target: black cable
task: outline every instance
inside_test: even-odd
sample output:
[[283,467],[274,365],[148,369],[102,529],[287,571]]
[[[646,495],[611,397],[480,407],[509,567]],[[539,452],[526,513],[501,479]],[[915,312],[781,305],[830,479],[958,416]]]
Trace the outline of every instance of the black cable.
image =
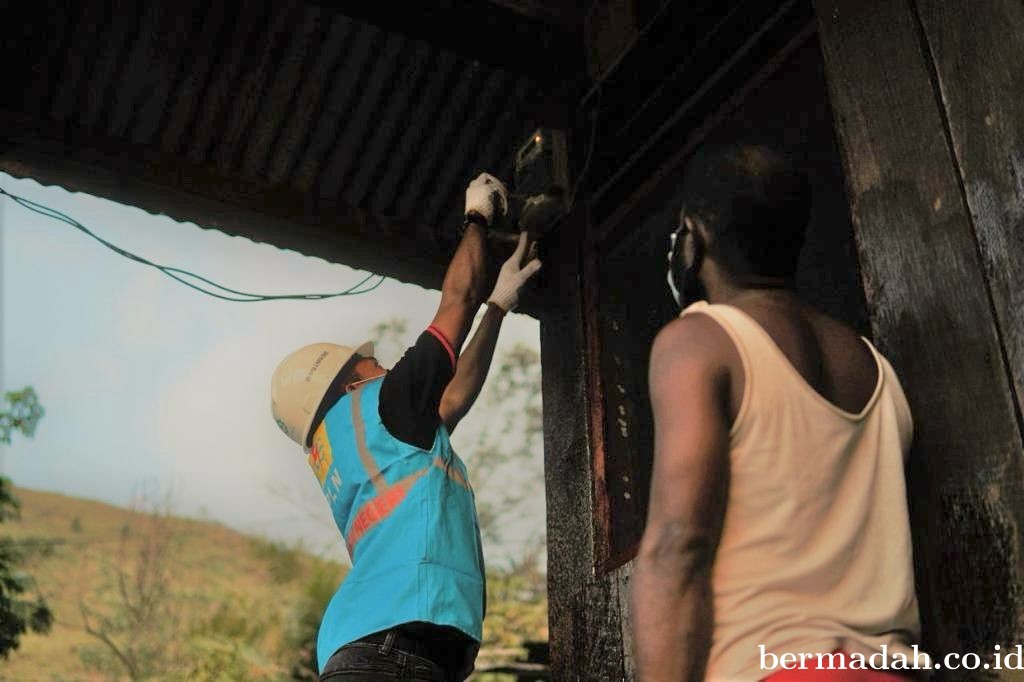
[[[161,265],[123,249],[95,234],[78,221],[57,210],[10,193],[0,187],[0,195],[6,195],[16,203],[29,210],[72,226],[79,230],[121,256],[140,264],[154,268],[183,285],[210,296],[221,300],[244,303],[278,300],[322,300],[337,297],[363,294],[374,290],[386,280],[385,276],[371,273],[351,287],[343,291],[334,293],[269,295],[248,293],[229,288],[200,275],[177,267]],[[375,277],[381,278],[368,288],[360,288]],[[193,282],[201,282],[224,293],[209,290]]]

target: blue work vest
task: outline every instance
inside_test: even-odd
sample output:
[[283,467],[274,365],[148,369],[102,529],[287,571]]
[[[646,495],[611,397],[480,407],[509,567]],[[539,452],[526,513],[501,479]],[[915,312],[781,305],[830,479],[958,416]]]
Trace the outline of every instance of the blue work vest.
[[484,604],[484,563],[474,497],[465,466],[451,447],[445,426],[438,427],[432,449],[425,450],[398,440],[382,424],[378,411],[380,389],[384,379],[377,379],[341,398],[328,412],[313,438],[308,460],[327,499],[351,556],[352,568],[329,603],[321,622],[316,645],[319,670],[338,648],[364,636],[407,622],[420,621],[454,627],[477,641],[481,641]]

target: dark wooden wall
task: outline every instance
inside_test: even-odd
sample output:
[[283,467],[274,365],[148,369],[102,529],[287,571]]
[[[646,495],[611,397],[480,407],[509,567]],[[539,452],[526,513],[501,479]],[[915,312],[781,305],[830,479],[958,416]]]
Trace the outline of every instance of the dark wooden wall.
[[[678,312],[665,281],[667,236],[676,223],[681,200],[677,174],[666,170],[661,186],[648,192],[638,208],[612,217],[627,226],[602,225],[593,252],[595,276],[585,289],[596,293],[595,330],[598,340],[601,390],[591,394],[603,398],[603,418],[595,419],[594,428],[603,428],[603,474],[596,493],[607,501],[599,511],[607,516],[606,567],[618,566],[634,556],[646,518],[653,435],[647,383],[648,354],[655,335]],[[837,143],[835,138],[819,44],[813,35],[806,35],[765,78],[749,91],[735,109],[707,128],[693,133],[682,159],[704,146],[742,140],[762,142],[785,150],[811,177],[814,200],[797,278],[801,297],[866,334],[869,328]]]
[[[834,135],[821,54],[811,23],[811,31],[797,26],[780,50],[774,51],[717,103],[701,103],[711,114],[675,138],[674,148],[657,150],[664,161],[653,174],[643,171],[628,175],[614,191],[628,198],[616,204],[581,200],[572,218],[546,244],[546,260],[559,266],[545,269],[545,308],[540,317],[544,376],[549,562],[550,629],[554,680],[608,680],[633,679],[628,598],[632,561],[645,519],[652,447],[651,417],[647,395],[647,357],[654,334],[676,314],[665,281],[666,240],[678,210],[678,174],[688,157],[702,146],[741,137],[768,141],[786,148],[813,172],[816,198],[799,280],[806,294],[825,310],[866,331],[868,322],[838,150]],[[603,153],[599,135],[596,154]]]
[[[643,474],[645,344],[667,316],[662,285],[664,227],[672,221],[671,178],[688,156],[705,141],[756,132],[792,148],[816,169],[816,191],[827,196],[815,219],[802,265],[801,287],[818,305],[873,336],[899,372],[916,417],[916,435],[909,476],[919,598],[928,652],[985,653],[1024,641],[1024,470],[1021,411],[1024,377],[1024,8],[1020,0],[993,0],[983,3],[942,0],[815,0],[811,34],[772,44],[776,57],[760,53],[761,72],[725,77],[712,73],[704,98],[677,96],[676,111],[660,110],[658,97],[692,93],[685,70],[665,74],[656,92],[633,116],[611,88],[591,94],[596,107],[620,112],[594,126],[599,141],[587,185],[591,198],[545,247],[559,271],[546,271],[551,303],[541,316],[545,398],[551,642],[554,680],[632,680],[628,603],[631,543],[638,535],[645,505],[637,471]],[[604,77],[632,93],[639,85],[628,77],[630,63],[643,63],[650,40],[641,37]],[[761,10],[773,27],[804,17],[799,1]],[[577,159],[585,152],[589,118],[577,124]]]
[[1016,0],[991,0],[987,2],[822,0],[816,4],[874,335],[902,378],[917,423],[909,478],[917,576],[926,644],[933,653],[972,652],[985,656],[994,647],[1019,643],[1024,635],[1024,566],[1021,561],[1024,509],[1020,407],[1024,373],[1024,116],[1024,4]]

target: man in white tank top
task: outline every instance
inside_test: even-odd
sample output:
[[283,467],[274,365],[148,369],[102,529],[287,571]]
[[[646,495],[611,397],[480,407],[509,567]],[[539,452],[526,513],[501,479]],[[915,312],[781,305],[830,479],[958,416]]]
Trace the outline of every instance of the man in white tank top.
[[648,519],[632,579],[634,647],[639,680],[710,680],[716,682],[806,680],[901,680],[929,661],[917,648],[919,625],[903,467],[913,432],[907,401],[892,367],[865,338],[799,301],[791,287],[809,213],[808,180],[777,152],[757,145],[736,145],[699,154],[688,166],[683,185],[684,204],[670,254],[670,284],[684,311],[658,334],[651,351],[649,385],[655,428],[655,449]]

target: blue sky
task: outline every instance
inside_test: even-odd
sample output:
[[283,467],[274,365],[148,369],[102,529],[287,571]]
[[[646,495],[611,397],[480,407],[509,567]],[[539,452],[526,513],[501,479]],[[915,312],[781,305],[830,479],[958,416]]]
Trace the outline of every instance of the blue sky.
[[[4,391],[34,385],[47,412],[33,440],[16,437],[12,446],[0,449],[0,469],[18,485],[126,505],[145,492],[170,495],[176,513],[213,518],[242,531],[290,541],[300,538],[317,551],[341,552],[328,510],[300,449],[280,433],[269,415],[269,378],[279,359],[299,346],[322,340],[354,345],[370,337],[373,326],[392,317],[407,319],[410,344],[436,310],[440,293],[389,280],[369,294],[321,301],[286,301],[239,304],[216,300],[186,288],[154,270],[122,258],[68,225],[32,213],[4,197],[0,199],[0,263],[2,267],[2,355],[0,383]],[[159,216],[98,198],[0,174],[0,188],[60,210],[118,246],[160,263],[185,268],[233,288],[262,293],[312,293],[344,290],[367,273]],[[487,549],[494,559],[515,552],[518,541],[543,528],[543,494],[515,528],[508,529],[508,543]],[[497,353],[519,342],[538,347],[538,323],[524,315],[507,317]],[[488,422],[486,401],[482,400],[453,437],[456,448],[471,461],[471,445]],[[385,349],[380,361],[389,365],[398,355]],[[531,466],[542,467],[540,452]]]

